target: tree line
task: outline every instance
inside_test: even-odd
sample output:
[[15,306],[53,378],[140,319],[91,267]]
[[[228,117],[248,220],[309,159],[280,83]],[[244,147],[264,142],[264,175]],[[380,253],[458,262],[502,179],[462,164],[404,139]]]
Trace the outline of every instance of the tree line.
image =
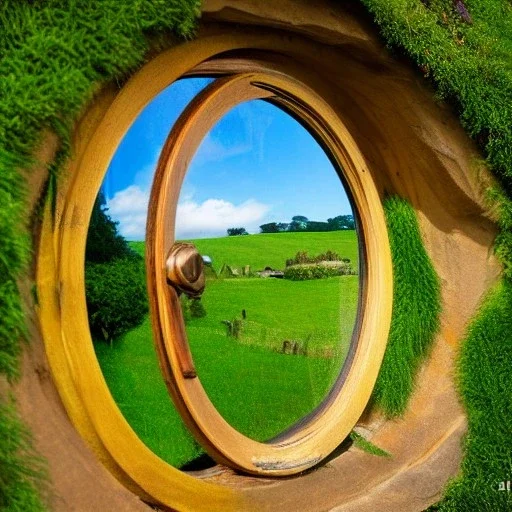
[[[264,224],[259,226],[261,233],[301,232],[322,232],[342,230],[355,230],[355,223],[353,215],[340,215],[329,219],[325,222],[319,221],[310,221],[307,217],[300,215],[295,215],[289,223],[279,222],[273,222]],[[248,233],[244,227],[230,228],[227,231],[228,236],[248,235]]]

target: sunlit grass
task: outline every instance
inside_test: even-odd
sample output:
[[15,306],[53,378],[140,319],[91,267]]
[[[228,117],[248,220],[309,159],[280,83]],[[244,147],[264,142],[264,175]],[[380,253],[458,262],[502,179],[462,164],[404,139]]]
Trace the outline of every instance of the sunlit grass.
[[[190,321],[187,331],[200,376],[207,391],[217,408],[231,424],[248,436],[261,440],[270,438],[314,409],[327,394],[340,370],[349,347],[357,310],[358,276],[343,276],[323,280],[296,282],[273,279],[232,279],[220,281],[209,281],[203,301],[208,316]],[[242,308],[248,317],[243,321],[239,340],[226,336],[226,327],[221,320],[241,319]],[[280,353],[284,340],[294,341],[303,355],[286,355]]]
[[503,281],[490,294],[480,311],[469,327],[466,338],[463,342],[457,372],[457,379],[461,397],[468,417],[468,432],[464,441],[465,456],[462,462],[460,475],[449,484],[443,501],[432,509],[446,512],[458,512],[462,510],[468,510],[488,512],[512,510],[512,492],[499,490],[500,483],[512,480],[512,373],[510,368],[512,359],[512,282]]
[[[202,301],[208,316],[190,320],[186,328],[199,377],[213,403],[226,420],[246,435],[258,440],[266,440],[276,435],[314,409],[326,395],[339,372],[349,346],[357,308],[358,276],[343,276],[335,278],[297,282],[268,278],[209,279]],[[178,467],[197,457],[202,452],[183,424],[169,397],[162,378],[153,346],[150,322],[147,318],[144,324],[115,341],[112,349],[102,342],[96,343],[97,355],[111,392],[129,423],[143,441],[159,456]],[[226,238],[220,240],[228,245],[226,261],[233,266],[249,264],[257,266],[258,259],[277,262],[293,256],[307,238],[312,254],[334,249],[346,258],[357,253],[356,233],[335,232],[340,239],[337,246],[331,242],[333,238],[322,233],[292,234],[284,247],[280,241],[289,235],[261,236],[266,248],[262,257],[253,247],[246,252],[252,259],[236,259],[236,244],[243,244],[253,236]],[[243,320],[239,339],[228,336],[226,326],[221,322],[235,319]],[[296,342],[304,353],[293,355],[280,353],[284,339]],[[207,253],[216,260],[215,252],[206,247]],[[246,319],[241,318],[245,309]]]
[[[345,231],[291,233],[263,234],[190,240],[196,245],[199,252],[212,258],[214,268],[218,271],[224,263],[238,268],[249,264],[252,271],[261,270],[268,266],[277,269],[284,269],[286,259],[291,258],[300,250],[305,251],[312,255],[316,255],[331,250],[336,252],[343,258],[350,258],[353,268],[357,269],[358,261],[357,233],[353,230]],[[145,242],[130,242],[131,246],[143,256],[145,247]]]

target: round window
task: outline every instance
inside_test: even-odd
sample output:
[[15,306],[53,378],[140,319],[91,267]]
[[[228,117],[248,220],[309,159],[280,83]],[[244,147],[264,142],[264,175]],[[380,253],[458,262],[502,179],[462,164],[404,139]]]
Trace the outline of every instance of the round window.
[[[197,95],[177,121],[166,142],[160,158],[153,185],[148,216],[146,253],[154,332],[161,364],[168,387],[187,426],[215,460],[252,474],[285,475],[300,472],[319,463],[346,438],[366,404],[369,389],[360,375],[373,373],[381,356],[380,351],[372,353],[373,329],[379,320],[372,308],[382,291],[382,283],[369,264],[373,256],[374,213],[369,207],[365,176],[348,150],[343,126],[328,105],[304,84],[280,72],[233,73],[219,78]],[[197,150],[211,129],[239,105],[262,100],[290,114],[309,130],[324,148],[346,187],[359,222],[360,270],[352,267],[349,260],[326,247],[324,258],[298,249],[277,272],[270,264],[256,269],[259,280],[252,278],[250,261],[237,266],[225,260],[215,272],[221,274],[222,284],[205,276],[204,255],[208,266],[212,263],[210,257],[199,252],[192,242],[175,241],[176,214],[182,183]],[[289,380],[282,356],[290,353],[305,361],[309,371],[318,371],[330,385],[310,410],[296,416],[283,414],[280,428],[258,429],[261,424],[251,413],[256,403],[248,397],[262,383],[263,394],[272,395],[271,378],[251,384],[250,379],[233,378],[231,366],[250,374],[268,357],[266,374],[274,372],[281,386]],[[299,311],[306,293],[324,295],[329,293],[327,286],[317,290],[288,286],[293,280],[360,273],[359,311],[338,310],[338,342],[331,347],[326,332],[312,339],[316,331],[329,327],[319,311]],[[291,332],[310,316],[317,316],[320,320],[310,333],[275,338],[269,330],[277,326],[251,321],[252,310],[257,318],[279,313],[267,294],[281,294],[284,311],[297,313],[298,321],[289,314],[286,321]],[[228,298],[238,294],[238,312],[218,319],[213,328],[211,321],[185,329],[184,307],[204,308],[198,300],[206,286],[208,308],[222,312]],[[264,275],[279,276],[279,270],[288,278],[280,289],[262,291]],[[322,356],[339,363],[335,372],[314,360]],[[297,215],[292,229],[307,229],[308,217]],[[203,370],[198,373],[189,343],[189,337],[200,357]],[[212,375],[222,375],[223,400],[218,396],[219,380],[212,391]],[[339,330],[349,330],[350,342],[340,343]],[[230,340],[217,340],[222,322]],[[281,247],[287,235],[283,234],[273,242]],[[298,394],[287,398],[297,404],[303,402]],[[238,279],[236,285],[225,281],[242,275],[249,279]],[[311,190],[310,202],[323,201]],[[347,287],[348,281],[340,277],[336,283]],[[296,294],[291,303],[285,304],[289,293]],[[218,352],[226,354],[216,363]],[[244,408],[244,398],[253,403]],[[236,419],[230,423],[225,418],[230,415]],[[224,415],[214,403],[222,404]],[[280,408],[294,409],[282,402]],[[206,378],[208,390],[204,387],[202,376]],[[270,244],[267,249],[269,259],[272,251]],[[241,239],[237,247],[244,252]],[[321,230],[322,224],[311,227]],[[256,298],[265,292],[268,297]]]
[[[147,500],[179,509],[259,509],[244,498],[240,483],[197,479],[171,465],[159,446],[144,441],[144,433],[154,426],[147,415],[136,427],[125,403],[119,400],[99,364],[92,337],[103,337],[105,358],[114,335],[108,328],[94,330],[87,315],[84,262],[91,215],[105,174],[122,139],[139,114],[160,93],[183,78],[201,78],[204,83],[191,96],[166,139],[153,180],[145,236],[145,265],[152,331],[163,380],[185,425],[175,424],[194,435],[190,445],[200,453],[199,443],[213,459],[245,474],[281,476],[299,473],[320,463],[348,436],[368,403],[384,353],[391,318],[392,296],[391,259],[381,200],[364,159],[334,106],[336,93],[302,66],[282,57],[302,52],[312,62],[317,48],[304,41],[300,46],[278,35],[248,36],[215,36],[166,51],[142,68],[121,90],[107,89],[89,110],[77,129],[73,159],[62,181],[54,210],[48,204],[42,227],[37,278],[41,326],[54,379],[71,419],[101,460],[125,484]],[[258,105],[287,119],[291,133],[297,126],[313,139],[331,170],[319,179],[345,195],[349,211],[336,206],[322,216],[309,206],[328,202],[328,194],[308,184],[306,209],[293,208],[273,217],[261,215],[255,224],[243,221],[230,210],[229,224],[222,226],[236,250],[215,252],[214,242],[205,248],[203,234],[179,232],[180,219],[190,219],[191,211],[183,208],[187,171],[192,179],[195,161],[210,132],[244,105]],[[232,205],[268,206],[271,201],[250,193],[230,199]],[[334,242],[309,245],[306,239],[328,222]],[[136,382],[128,380],[121,367],[115,369],[127,392],[138,390]],[[246,188],[274,189],[271,179],[254,172],[261,181]],[[286,196],[301,195],[291,173]],[[260,49],[261,53],[225,54],[246,47]],[[336,243],[351,235],[352,253]],[[250,240],[266,240],[265,246],[242,248]],[[119,266],[116,290],[129,273]],[[351,218],[352,225],[336,225],[338,216]],[[284,142],[272,136],[275,148],[285,148]],[[255,234],[264,227],[275,232]],[[288,385],[292,391],[287,395],[281,392]],[[150,333],[149,318],[143,326]]]

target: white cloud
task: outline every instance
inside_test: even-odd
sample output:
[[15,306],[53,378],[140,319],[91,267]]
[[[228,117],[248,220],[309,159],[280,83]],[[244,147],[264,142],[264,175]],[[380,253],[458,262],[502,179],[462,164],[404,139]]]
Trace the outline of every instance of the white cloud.
[[221,199],[208,199],[200,204],[190,200],[184,201],[178,204],[176,230],[176,238],[181,239],[200,237],[226,236],[226,230],[231,227],[244,227],[250,232],[255,232],[270,207],[253,199],[248,200],[238,205]]
[[[237,205],[222,199],[208,199],[201,203],[197,203],[189,196],[179,203],[177,209],[176,238],[181,239],[204,237],[224,236],[228,227],[244,227],[250,232],[257,232],[260,224],[269,210],[270,206],[251,199]],[[133,185],[116,193],[112,199],[108,201],[109,214],[113,220],[118,221],[120,233],[129,240],[144,240],[149,196],[149,191],[141,189],[139,186]]]
[[108,212],[112,219],[119,222],[119,230],[122,235],[129,240],[140,240],[144,239],[149,198],[149,191],[145,191],[136,185],[132,185],[127,188],[117,192],[112,199],[107,202]]

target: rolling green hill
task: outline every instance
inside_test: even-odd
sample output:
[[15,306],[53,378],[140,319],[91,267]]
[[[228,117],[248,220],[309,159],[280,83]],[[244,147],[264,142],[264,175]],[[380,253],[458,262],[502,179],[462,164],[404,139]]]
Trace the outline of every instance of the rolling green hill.
[[[358,249],[356,232],[352,230],[345,231],[319,232],[257,234],[253,235],[187,240],[194,243],[201,254],[211,256],[214,268],[218,271],[224,263],[238,268],[249,264],[252,270],[261,270],[268,266],[277,269],[284,269],[286,259],[293,257],[297,252],[303,250],[314,256],[329,250],[337,252],[341,257],[350,259],[354,268],[358,266]],[[140,254],[144,254],[145,242],[130,242],[131,246]]]

